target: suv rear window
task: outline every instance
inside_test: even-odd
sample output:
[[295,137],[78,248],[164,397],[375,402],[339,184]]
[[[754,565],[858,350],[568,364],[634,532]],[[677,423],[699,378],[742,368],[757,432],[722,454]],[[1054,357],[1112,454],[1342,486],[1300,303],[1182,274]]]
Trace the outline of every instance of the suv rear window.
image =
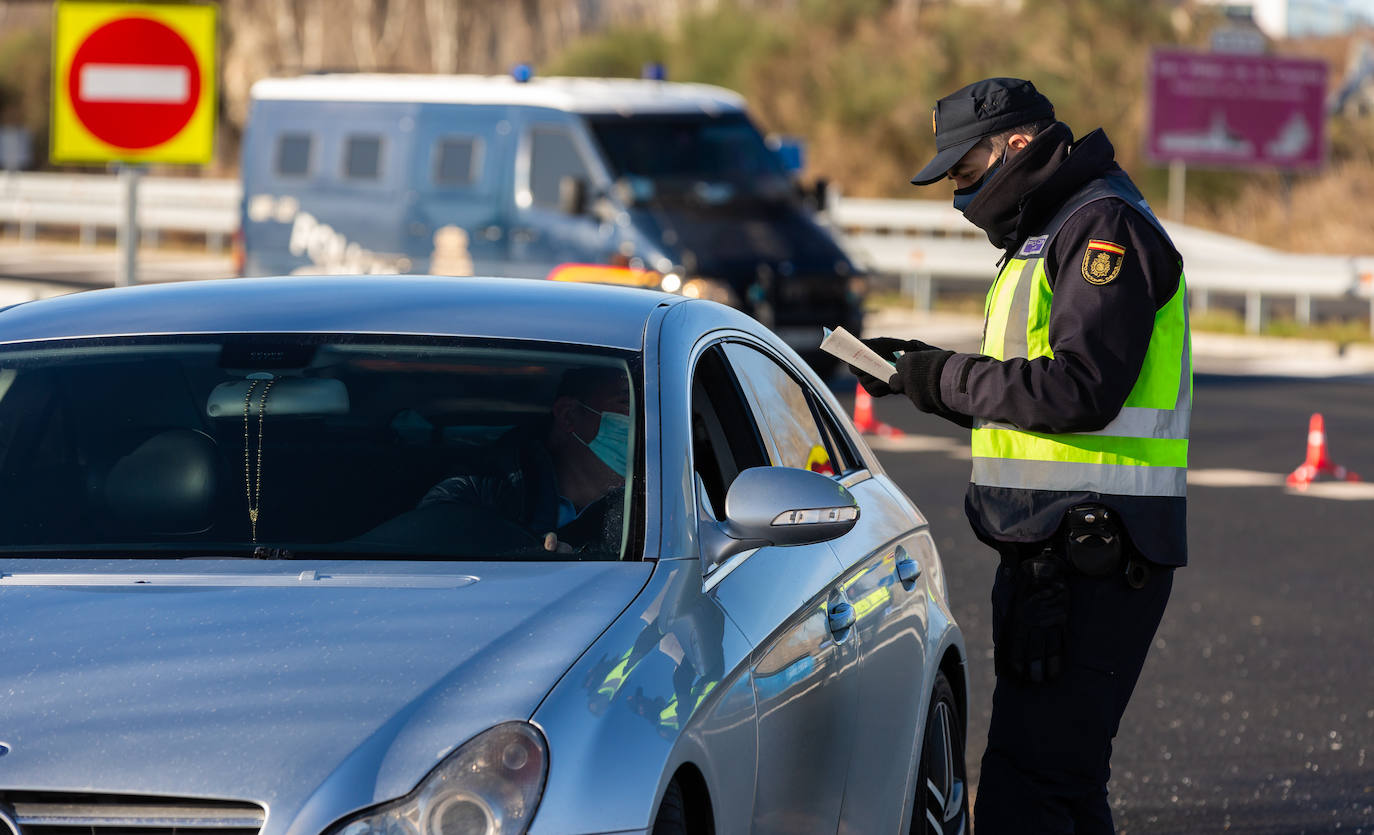
[[629,553],[632,512],[643,481],[639,457],[642,420],[631,355],[496,344],[464,347],[449,340],[234,335],[76,341],[6,348],[0,359],[0,556],[243,556],[426,559],[622,559]]

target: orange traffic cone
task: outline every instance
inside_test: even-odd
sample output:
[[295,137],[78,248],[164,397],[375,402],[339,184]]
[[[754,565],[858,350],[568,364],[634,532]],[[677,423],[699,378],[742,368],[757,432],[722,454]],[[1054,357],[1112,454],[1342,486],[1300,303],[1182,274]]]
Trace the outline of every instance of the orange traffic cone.
[[856,388],[853,422],[856,429],[863,434],[870,434],[876,431],[876,420],[873,414],[872,398],[860,383]]
[[853,423],[856,429],[863,434],[875,434],[886,437],[901,437],[905,434],[899,429],[876,419],[873,413],[873,399],[861,384],[857,384],[856,389]]
[[1361,480],[1357,474],[1331,461],[1328,455],[1323,416],[1319,413],[1314,413],[1310,418],[1306,460],[1287,476],[1287,484],[1303,490],[1321,475],[1328,475],[1339,480],[1357,482]]

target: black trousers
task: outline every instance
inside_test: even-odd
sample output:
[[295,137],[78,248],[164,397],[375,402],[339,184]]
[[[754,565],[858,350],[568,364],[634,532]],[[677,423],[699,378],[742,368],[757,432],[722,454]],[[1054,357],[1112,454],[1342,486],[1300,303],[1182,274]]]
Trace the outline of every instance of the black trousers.
[[[1025,833],[1114,833],[1107,793],[1112,742],[1167,604],[1173,582],[1173,568],[1155,566],[1144,588],[1134,590],[1120,573],[1102,579],[1071,573],[1067,665],[1062,675],[1048,683],[1034,684],[999,674],[995,687],[987,747],[982,760],[974,813],[976,834]],[[1040,552],[1038,546],[1011,546],[1003,557],[992,589],[994,642],[999,641],[1015,589],[1015,559]]]

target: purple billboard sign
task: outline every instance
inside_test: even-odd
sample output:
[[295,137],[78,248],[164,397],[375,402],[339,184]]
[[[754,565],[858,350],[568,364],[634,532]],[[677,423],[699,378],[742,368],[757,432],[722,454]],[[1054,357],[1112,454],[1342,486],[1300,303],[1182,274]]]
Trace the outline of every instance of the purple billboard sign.
[[1195,165],[1305,169],[1320,168],[1326,156],[1325,109],[1327,66],[1322,61],[1220,53],[1201,53],[1171,50],[1153,53],[1150,76],[1150,117],[1146,153],[1155,162],[1179,161]]

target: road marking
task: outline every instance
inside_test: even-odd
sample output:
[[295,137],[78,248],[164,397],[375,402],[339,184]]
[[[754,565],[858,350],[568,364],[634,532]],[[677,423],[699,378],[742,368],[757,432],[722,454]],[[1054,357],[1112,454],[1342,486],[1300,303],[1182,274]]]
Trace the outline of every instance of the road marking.
[[1283,486],[1286,478],[1280,474],[1246,470],[1218,468],[1212,469],[1189,470],[1187,480],[1189,485],[1211,487],[1246,487]]
[[[1280,487],[1292,495],[1343,501],[1374,501],[1374,482],[1315,482],[1304,490],[1286,487],[1286,475],[1278,473],[1226,468],[1189,469],[1187,480],[1189,485],[1196,487],[1236,488],[1259,487]],[[968,460],[971,456],[967,443],[947,437],[907,434],[899,437],[864,436],[870,447],[877,451],[887,453],[919,453],[924,452],[943,453],[952,458]]]
[[1304,490],[1290,488],[1287,492],[1294,495],[1346,501],[1374,500],[1374,483],[1362,482],[1318,482],[1312,484]]
[[968,446],[965,442],[945,437],[909,434],[897,437],[874,435],[864,436],[871,449],[895,452],[936,452],[957,453],[961,447]]

